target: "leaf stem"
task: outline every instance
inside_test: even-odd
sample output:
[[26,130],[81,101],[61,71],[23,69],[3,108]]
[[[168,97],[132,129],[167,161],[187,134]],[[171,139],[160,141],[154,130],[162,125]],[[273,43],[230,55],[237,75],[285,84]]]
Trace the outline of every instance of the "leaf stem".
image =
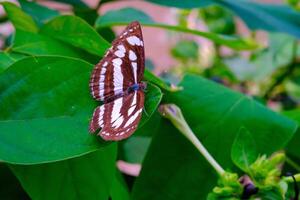
[[[285,181],[290,183],[294,182],[293,178],[291,176],[287,176],[283,178],[284,181],[285,179]],[[296,181],[296,182],[300,182],[300,174],[297,174],[293,175]]]
[[194,145],[205,158],[209,163],[216,171],[219,175],[220,176],[222,176],[225,172],[225,171],[210,154],[207,150],[198,139],[188,125],[184,118],[180,109],[180,108],[173,104],[166,104],[160,106],[160,113],[165,117],[170,120],[177,129]]

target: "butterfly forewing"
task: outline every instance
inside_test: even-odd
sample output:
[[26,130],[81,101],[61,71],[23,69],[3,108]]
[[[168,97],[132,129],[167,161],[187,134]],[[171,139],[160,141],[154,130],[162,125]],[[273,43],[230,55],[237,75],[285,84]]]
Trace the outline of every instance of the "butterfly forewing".
[[92,74],[90,82],[91,95],[97,100],[105,101],[103,105],[96,108],[90,123],[90,132],[94,132],[101,128],[99,135],[106,140],[120,140],[129,137],[136,129],[141,118],[144,104],[144,93],[141,87],[136,88],[140,83],[143,77],[145,64],[143,39],[142,35],[141,28],[138,22],[133,22],[112,42],[112,47],[108,50],[103,58],[95,67]]
[[92,76],[90,80],[90,87],[92,95],[96,100],[101,100],[103,101],[112,100],[117,97],[118,97],[132,85],[135,83],[139,83],[142,80],[144,71],[144,48],[143,39],[142,35],[141,28],[138,22],[132,22],[112,43],[112,47],[108,50],[103,58],[95,67],[92,73]]

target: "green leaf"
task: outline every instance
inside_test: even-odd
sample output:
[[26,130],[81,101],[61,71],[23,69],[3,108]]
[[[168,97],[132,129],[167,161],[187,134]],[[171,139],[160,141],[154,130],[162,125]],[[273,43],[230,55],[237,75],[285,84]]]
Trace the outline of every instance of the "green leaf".
[[112,200],[130,200],[130,197],[126,183],[121,173],[117,170],[116,169],[116,174],[113,180],[113,183],[111,189],[111,196]]
[[256,149],[255,142],[251,133],[245,127],[241,127],[233,143],[231,151],[231,157],[233,162],[241,169],[245,172],[249,172],[249,168],[252,163],[258,158],[258,154]]
[[1,2],[0,4],[2,4],[6,12],[9,19],[13,24],[16,29],[18,29],[30,32],[38,32],[38,28],[33,19],[28,15],[22,11],[19,7],[12,3],[8,2]]
[[143,163],[142,171],[134,185],[132,196],[132,200],[151,200],[164,200],[193,199],[206,199],[207,194],[211,191],[216,181],[217,177],[214,170],[185,137],[168,121],[160,118],[157,123],[162,124],[158,132],[153,132],[154,136]]
[[59,15],[60,14],[57,10],[51,9],[47,7],[41,5],[37,3],[25,0],[18,0],[24,12],[25,12],[30,15],[39,26],[43,25],[44,23],[48,21],[54,17]]
[[[287,152],[297,158],[300,159],[299,148],[300,134],[300,130],[298,127],[298,129],[291,141],[290,141],[286,147]],[[294,109],[294,110],[283,112],[283,114],[291,119],[295,120],[298,124],[299,126],[300,124],[300,109]]]
[[42,55],[51,55],[66,56],[76,58],[80,58],[88,61],[94,63],[98,62],[99,58],[88,53],[80,49],[75,48],[68,44],[62,42],[50,37],[41,34],[28,32],[19,30],[17,30],[16,33],[13,46],[12,49],[14,52],[26,54],[35,56]]
[[146,0],[148,1],[162,5],[175,7],[180,8],[196,8],[216,4],[220,5],[232,11],[242,19],[252,30],[261,29],[269,31],[280,32],[284,32],[295,36],[299,38],[300,36],[300,23],[298,19],[300,18],[300,13],[290,7],[286,5],[273,5],[269,3],[261,3],[253,1],[245,0],[234,1],[230,0],[212,0],[196,1],[190,0],[186,1],[170,0]]
[[146,96],[145,98],[146,100],[144,104],[144,115],[143,115],[138,127],[140,128],[141,127],[146,123],[155,111],[159,104],[161,100],[163,95],[160,89],[156,86],[152,84],[147,84],[146,92]]
[[150,17],[143,12],[139,10],[132,8],[123,8],[123,9],[112,11],[107,12],[105,15],[101,16],[97,19],[95,24],[96,28],[100,28],[109,26],[122,25],[126,25],[131,22],[136,20],[140,22],[142,25],[147,26],[163,28],[176,31],[188,33],[204,37],[213,41],[219,44],[227,46],[231,48],[239,50],[244,49],[253,49],[257,47],[257,46],[253,41],[247,40],[240,38],[222,35],[207,32],[203,32],[196,30],[188,29],[184,27],[164,24],[154,22]]
[[279,5],[265,4],[251,1],[247,0],[234,1],[228,0],[224,0],[220,1],[215,1],[219,4],[231,10],[245,21],[249,28],[253,30],[260,29],[277,32],[284,32],[295,36],[299,38],[300,36],[300,23],[298,19],[300,18],[300,13],[285,5]]
[[49,36],[65,42],[79,48],[83,49],[88,52],[95,55],[102,56],[105,52],[111,45],[105,40],[86,22],[80,18],[75,16],[60,16],[53,19],[46,24],[40,29],[42,33]]
[[0,50],[0,73],[2,72],[6,69],[12,64],[18,60],[24,57],[25,57],[25,56],[21,54],[15,53],[1,52]]
[[[231,90],[213,82],[194,75],[186,75],[181,84],[184,89],[178,92],[168,93],[164,96],[164,102],[169,103],[174,103],[180,107],[186,120],[193,131],[203,144],[222,167],[226,169],[230,169],[234,167],[231,158],[231,147],[237,134],[241,127],[247,128],[254,139],[258,154],[270,154],[284,147],[294,134],[298,125],[289,119],[271,111],[251,98]],[[155,135],[145,158],[141,174],[136,183],[134,188],[133,195],[134,199],[162,199],[166,200],[185,199],[205,199],[209,192],[216,183],[216,176],[213,175],[214,171],[207,163],[207,162],[187,140],[167,121],[158,118],[153,124],[158,124],[159,128],[152,129],[152,133]]]
[[[97,104],[91,97],[88,85],[91,71],[94,66],[81,60],[62,57],[44,56],[25,58],[15,63],[0,75],[0,108],[1,112],[0,117],[0,159],[9,163],[24,164],[32,164],[50,162],[71,158],[94,151],[102,147],[105,143],[99,137],[90,135],[88,132],[89,121]],[[145,109],[148,115],[144,114],[141,124],[145,123],[154,111],[161,98],[161,92],[156,86],[149,86],[146,95]]]
[[10,167],[21,183],[24,189],[25,189],[32,199],[41,199],[45,200],[62,199],[72,199],[107,200],[110,194],[110,190],[112,186],[113,182],[112,178],[115,174],[115,164],[117,152],[116,144],[112,144],[102,149],[84,156],[63,161],[53,163],[34,165],[23,166],[21,165],[10,165]]

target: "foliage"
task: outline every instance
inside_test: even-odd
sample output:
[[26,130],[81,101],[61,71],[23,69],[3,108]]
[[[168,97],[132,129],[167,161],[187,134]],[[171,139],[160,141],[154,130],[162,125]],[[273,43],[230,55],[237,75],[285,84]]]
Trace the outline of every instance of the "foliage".
[[[210,0],[195,1],[165,0],[147,0],[151,3],[177,8],[177,24],[168,24],[157,21],[141,10],[129,7],[98,14],[100,8],[111,1],[100,1],[96,7],[91,7],[80,0],[55,0],[71,9],[68,15],[62,10],[47,7],[39,1],[18,0],[19,4],[0,2],[6,14],[0,21],[12,23],[15,29],[11,36],[0,36],[4,44],[0,53],[0,161],[0,176],[10,181],[1,184],[0,196],[6,199],[79,199],[145,200],[210,199],[241,199],[245,194],[246,186],[240,179],[248,176],[254,188],[258,188],[260,192],[252,193],[249,198],[276,199],[291,198],[295,195],[291,177],[281,177],[287,172],[300,173],[300,157],[299,150],[300,132],[297,127],[300,122],[299,100],[300,52],[298,41],[300,34],[298,1],[288,1],[289,5],[264,4],[252,1]],[[88,124],[94,109],[99,103],[93,100],[89,92],[88,82],[94,65],[103,57],[115,35],[113,27],[125,25],[137,19],[144,27],[158,28],[167,31],[176,42],[170,52],[176,62],[172,70],[160,77],[151,73],[153,62],[148,59],[144,78],[147,83],[145,110],[137,132],[127,140],[118,143],[105,141],[88,133]],[[121,159],[129,163],[141,164],[142,168],[139,177],[124,176],[116,167],[116,162]],[[160,104],[176,104],[178,119],[164,118],[158,110]],[[239,33],[235,17],[239,17],[251,30],[248,36]],[[204,38],[212,43],[212,50],[206,55],[197,38]],[[258,30],[264,30],[268,38],[268,45],[262,44],[256,35]],[[200,30],[196,25],[192,30],[188,19],[192,18],[194,24],[203,23],[207,31]],[[176,114],[176,109],[169,109],[170,114]],[[230,52],[224,55],[224,48]],[[243,56],[245,49],[249,55]],[[215,172],[216,166],[222,169]]]

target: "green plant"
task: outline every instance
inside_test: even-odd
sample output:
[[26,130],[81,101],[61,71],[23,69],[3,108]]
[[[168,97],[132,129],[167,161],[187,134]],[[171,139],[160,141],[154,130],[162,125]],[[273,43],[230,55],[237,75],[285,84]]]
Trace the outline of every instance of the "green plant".
[[[298,128],[300,121],[298,93],[299,85],[299,59],[300,53],[298,41],[300,34],[299,22],[300,14],[288,6],[264,4],[251,1],[209,0],[199,1],[147,0],[156,4],[184,9],[178,12],[179,25],[170,25],[155,21],[141,10],[130,8],[109,11],[98,15],[97,10],[110,1],[100,1],[94,9],[79,0],[56,0],[70,6],[75,14],[63,15],[60,10],[51,9],[37,2],[19,0],[20,6],[7,2],[0,2],[6,14],[0,18],[0,23],[11,22],[16,30],[11,36],[0,37],[4,44],[0,56],[0,176],[10,181],[1,184],[0,199],[100,199],[126,200],[153,199],[157,200],[198,199],[242,199],[248,185],[241,180],[246,178],[257,191],[247,194],[249,198],[274,199],[293,198],[295,194],[292,176],[284,176],[288,172],[295,174],[295,178],[299,183],[300,161],[299,147],[300,135]],[[127,140],[118,143],[106,142],[88,133],[88,124],[94,108],[98,103],[93,100],[89,92],[88,83],[93,67],[103,56],[114,36],[112,26],[125,25],[137,19],[144,27],[160,28],[178,34],[191,34],[193,39],[181,40],[172,51],[177,60],[177,68],[161,78],[146,69],[144,79],[149,84],[146,92],[145,111],[137,132]],[[130,163],[142,164],[140,175],[133,179],[125,179],[116,166],[116,161],[120,159]],[[201,45],[195,42],[194,37],[204,37],[212,42],[213,50],[210,55],[212,62],[205,66],[200,60]],[[252,31],[249,37],[237,34],[234,16],[240,17]],[[196,13],[195,22],[204,21],[209,31],[191,29],[186,18]],[[257,28],[266,31],[269,36],[269,46],[260,45],[255,36]],[[222,54],[223,46],[232,50],[230,55]],[[241,51],[249,51],[249,58],[241,57]],[[171,85],[170,80],[179,82],[178,86]],[[164,105],[163,113],[158,111],[159,105]],[[271,109],[271,105],[276,105],[276,112]]]

